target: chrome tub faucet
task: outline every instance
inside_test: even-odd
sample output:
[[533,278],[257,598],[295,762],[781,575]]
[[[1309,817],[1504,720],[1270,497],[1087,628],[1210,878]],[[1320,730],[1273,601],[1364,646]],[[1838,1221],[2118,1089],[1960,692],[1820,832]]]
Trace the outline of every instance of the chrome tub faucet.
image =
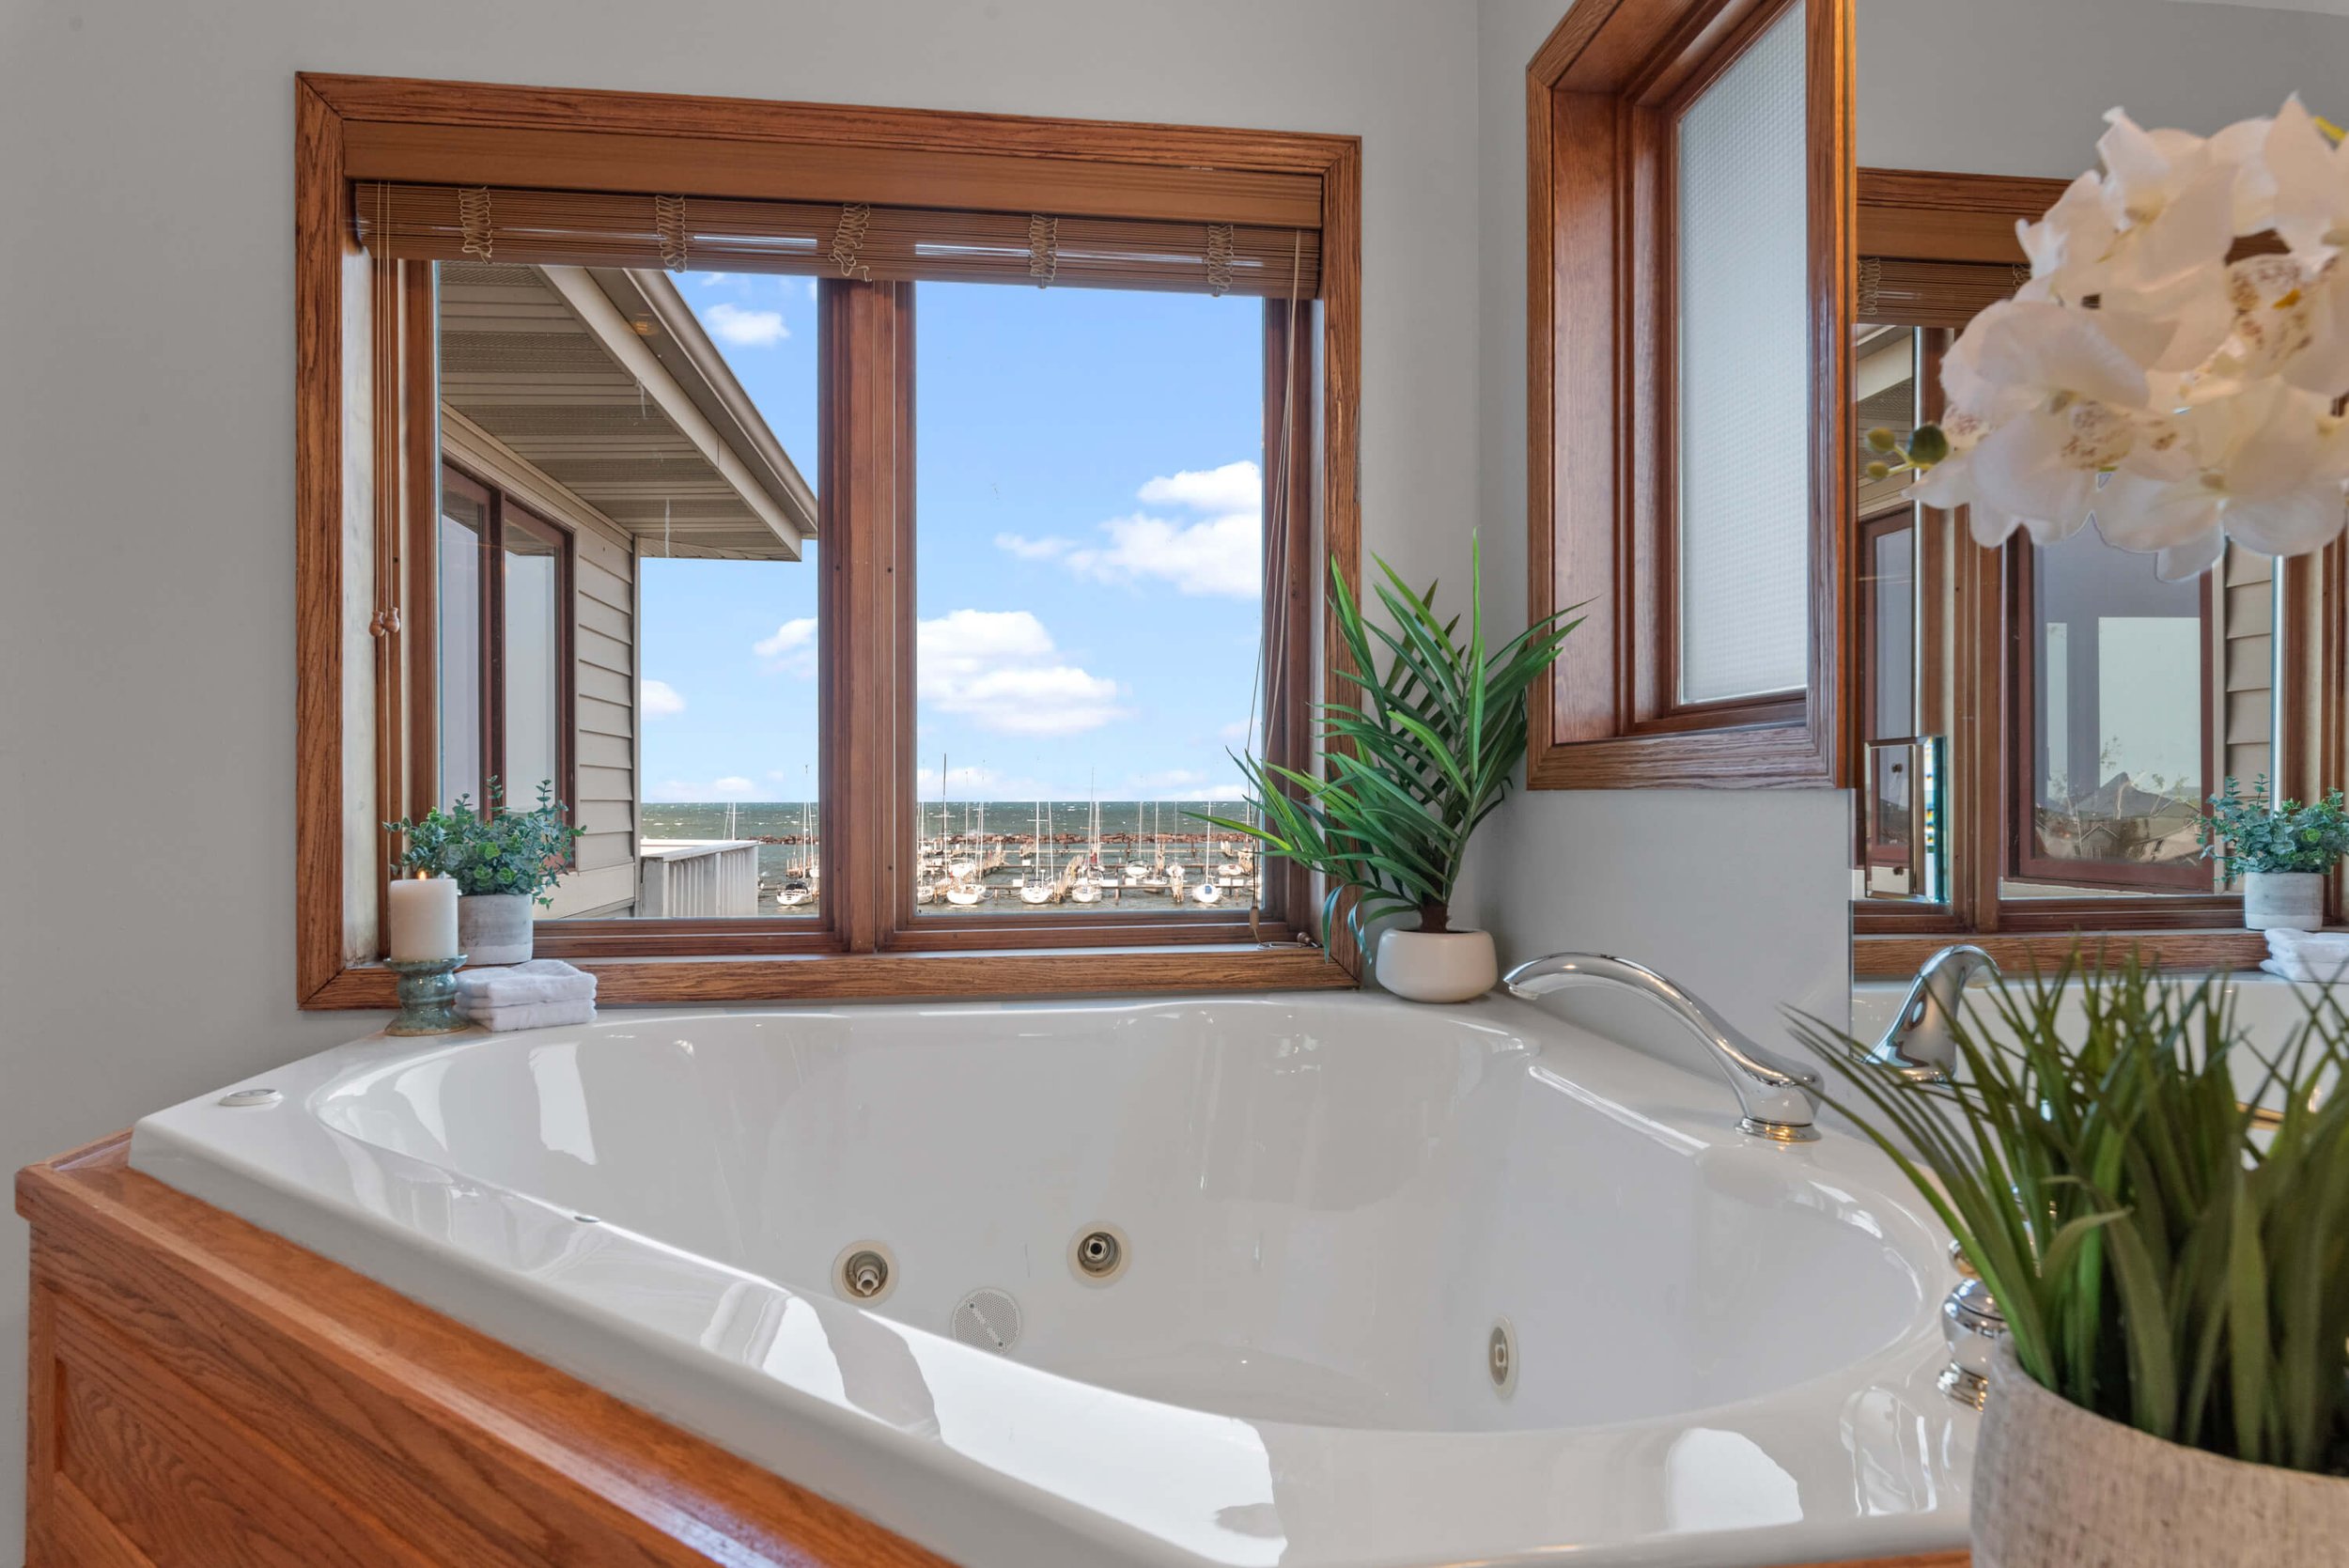
[[1820,1136],[1813,1125],[1820,1079],[1814,1072],[1780,1060],[1736,1030],[1701,999],[1668,978],[1639,964],[1607,955],[1569,953],[1535,958],[1517,966],[1501,978],[1503,986],[1515,996],[1528,1001],[1568,986],[1594,985],[1632,991],[1663,1006],[1703,1043],[1736,1095],[1742,1113],[1739,1131],[1781,1142],[1809,1141]]
[[1954,944],[1938,950],[1921,967],[1893,1020],[1868,1053],[1869,1062],[1893,1069],[1918,1083],[1948,1083],[1954,1078],[1959,1051],[1953,1028],[1965,986],[1978,974],[2000,975],[1999,966],[1987,952],[1971,944]]

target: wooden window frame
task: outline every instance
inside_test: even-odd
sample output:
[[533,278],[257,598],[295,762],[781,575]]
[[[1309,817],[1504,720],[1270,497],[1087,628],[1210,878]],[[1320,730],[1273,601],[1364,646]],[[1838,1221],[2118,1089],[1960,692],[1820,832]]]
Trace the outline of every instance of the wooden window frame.
[[[506,772],[505,555],[504,545],[507,527],[516,525],[556,548],[556,601],[554,665],[556,711],[559,716],[576,713],[575,545],[572,531],[535,510],[456,459],[443,456],[443,487],[451,475],[478,496],[483,507],[479,603],[477,618],[481,778],[467,791],[481,810],[489,810],[488,782],[494,777],[508,793],[506,804],[525,810],[535,803],[536,781],[522,781],[520,795]],[[575,723],[557,722],[554,788],[570,820],[577,820]],[[435,624],[442,614],[436,584],[420,576],[419,582],[407,585],[403,605],[425,604]],[[415,727],[435,704],[412,704],[409,741],[412,755],[432,756],[438,748],[422,746]]]
[[[1940,906],[1856,899],[1853,969],[1857,979],[1906,978],[1933,952],[1952,941],[1972,941],[2018,970],[2059,962],[2076,948],[2115,958],[2129,951],[2175,968],[2249,968],[2267,955],[2263,934],[2240,929],[2240,898],[2230,894],[2016,899],[2001,897],[1999,882],[2015,864],[2015,749],[2002,715],[2021,664],[2014,610],[2021,541],[1990,551],[1970,543],[1963,513],[1926,513],[1921,532],[1921,560],[1927,549],[1925,529],[1955,531],[1953,710],[1935,725],[1952,741],[1951,899]],[[2305,800],[2343,780],[2349,744],[2349,543],[2337,539],[2318,554],[2279,561],[2283,624],[2302,629],[2279,671],[2279,787]],[[1859,255],[1933,263],[2024,265],[2015,225],[2038,219],[2067,187],[2063,179],[1863,168],[1858,171],[1857,246]],[[1930,334],[1923,412],[1937,417],[1942,332]],[[2327,922],[2343,918],[2343,875],[2327,878]],[[1920,613],[1938,613],[1929,598]]]
[[1579,603],[1585,620],[1563,659],[1532,691],[1529,788],[1830,786],[1849,784],[1855,749],[1843,732],[1854,711],[1844,645],[1850,622],[1848,334],[1853,281],[1852,0],[1807,0],[1809,334],[1812,357],[1808,676],[1803,691],[1702,705],[1677,701],[1676,584],[1673,580],[1676,391],[1673,357],[1672,141],[1680,110],[1795,0],[1621,0],[1573,8],[1528,66],[1529,598],[1535,618]]
[[[352,235],[348,191],[359,179],[631,188],[810,200],[891,200],[1214,222],[1231,200],[1247,221],[1314,221],[1321,237],[1319,298],[1267,303],[1267,448],[1289,430],[1286,561],[1270,564],[1267,606],[1284,594],[1290,644],[1268,693],[1268,745],[1307,758],[1311,697],[1342,695],[1342,649],[1320,609],[1330,577],[1358,580],[1361,150],[1356,137],[303,74],[297,81],[298,997],[304,1007],[385,1007],[392,978],[377,960],[381,885],[369,899],[347,871],[384,848],[370,805],[394,816],[433,769],[419,673],[432,669],[428,606],[401,625],[401,589],[439,527],[431,263],[370,258]],[[828,280],[818,289],[826,336],[855,350],[826,354],[819,703],[828,877],[822,915],[727,922],[571,922],[539,927],[538,951],[593,967],[607,1002],[653,1002],[1329,987],[1356,984],[1350,950],[1335,965],[1307,941],[1309,878],[1283,863],[1268,877],[1266,906],[1297,923],[1220,909],[1132,920],[911,920],[911,285]],[[902,775],[902,787],[863,810],[845,804],[873,780]],[[372,683],[352,660],[361,629],[374,634]],[[1275,396],[1287,359],[1294,336],[1295,399]],[[371,697],[371,746],[350,745]]]

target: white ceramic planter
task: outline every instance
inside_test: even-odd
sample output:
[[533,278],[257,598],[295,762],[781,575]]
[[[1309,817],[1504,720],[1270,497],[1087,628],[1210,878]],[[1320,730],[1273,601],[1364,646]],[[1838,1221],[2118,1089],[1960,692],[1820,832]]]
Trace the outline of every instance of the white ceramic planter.
[[2159,1439],[2066,1402],[2029,1378],[2007,1343],[1998,1349],[1974,1461],[1971,1508],[1972,1568],[2077,1568],[2083,1564],[2193,1564],[2197,1568],[2314,1568],[2341,1563],[2349,1533],[2349,1479],[2252,1465]]
[[2311,872],[2248,872],[2243,877],[2244,916],[2246,928],[2259,930],[2273,928],[2314,931],[2323,925],[2323,875]]
[[469,967],[499,966],[524,962],[532,957],[534,935],[531,899],[527,895],[508,893],[461,896],[458,904],[459,950],[465,954]]
[[1375,975],[1381,987],[1407,1000],[1423,1002],[1458,1002],[1480,997],[1498,982],[1498,966],[1491,934],[1479,931],[1433,934],[1391,928],[1381,934],[1376,952]]

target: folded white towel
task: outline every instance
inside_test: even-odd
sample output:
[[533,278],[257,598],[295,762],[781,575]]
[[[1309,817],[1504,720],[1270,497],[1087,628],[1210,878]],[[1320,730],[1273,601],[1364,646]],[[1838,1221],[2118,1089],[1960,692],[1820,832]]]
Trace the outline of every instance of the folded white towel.
[[2328,983],[2349,977],[2349,932],[2307,932],[2284,928],[2272,928],[2265,932],[2270,957],[2260,965],[2263,970],[2298,983]]
[[459,1009],[474,1022],[494,1032],[594,1023],[596,1012],[592,1000],[575,999],[505,1006],[471,1005],[459,1001]]
[[598,987],[595,975],[555,959],[536,959],[510,966],[459,970],[456,977],[460,1001],[468,1004],[504,1007],[551,1001],[592,1000]]

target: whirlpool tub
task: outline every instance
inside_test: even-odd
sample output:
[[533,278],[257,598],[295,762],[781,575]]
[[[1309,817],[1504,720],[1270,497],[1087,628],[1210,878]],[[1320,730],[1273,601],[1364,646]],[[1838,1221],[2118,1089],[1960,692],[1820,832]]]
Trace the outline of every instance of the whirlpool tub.
[[1740,1136],[1724,1089],[1504,999],[1438,1010],[1350,996],[1139,1003],[923,1006],[658,1016],[502,1036],[363,1040],[256,1079],[280,1097],[241,1108],[210,1094],[137,1125],[132,1166],[351,1267],[821,1493],[956,1561],[991,1568],[1068,1564],[1777,1563],[1892,1555],[1962,1544],[1972,1419],[1937,1394],[1945,1237],[1884,1159],[1848,1132],[1793,1146]]

